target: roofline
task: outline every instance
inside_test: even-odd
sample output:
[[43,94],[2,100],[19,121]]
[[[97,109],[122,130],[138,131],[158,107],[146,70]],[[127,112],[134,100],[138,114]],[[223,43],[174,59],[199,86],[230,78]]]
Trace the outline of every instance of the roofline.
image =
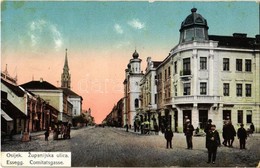
[[54,89],[56,90],[44,89],[26,89],[29,91],[34,92],[32,91],[39,92],[50,92],[63,93],[63,91],[58,89],[59,90]]

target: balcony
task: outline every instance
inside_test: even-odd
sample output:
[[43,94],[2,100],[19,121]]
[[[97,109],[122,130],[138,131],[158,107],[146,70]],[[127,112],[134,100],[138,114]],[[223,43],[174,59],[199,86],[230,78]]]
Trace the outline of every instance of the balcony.
[[220,96],[215,96],[201,95],[193,96],[189,95],[191,96],[178,96],[173,98],[174,100],[173,99],[174,104],[178,104],[195,103],[213,103],[220,102],[221,100]]
[[187,80],[191,78],[191,70],[182,70],[184,71],[180,71],[180,78],[184,79],[182,80]]

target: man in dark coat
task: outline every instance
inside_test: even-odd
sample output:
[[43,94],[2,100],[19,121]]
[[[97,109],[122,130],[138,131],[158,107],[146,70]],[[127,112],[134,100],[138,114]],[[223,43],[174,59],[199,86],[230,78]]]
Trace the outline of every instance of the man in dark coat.
[[48,141],[49,134],[49,130],[47,128],[44,134],[45,136],[45,141]]
[[172,144],[173,132],[170,127],[168,127],[165,132],[164,136],[167,142],[166,145],[167,150],[168,149],[170,145],[170,148],[172,148]]
[[250,133],[253,134],[255,130],[254,124],[252,123],[251,122],[250,129]]
[[240,149],[245,149],[245,146],[247,137],[247,133],[244,127],[244,124],[239,125],[242,126],[238,129],[237,134],[240,144]]
[[229,121],[227,125],[227,139],[229,147],[233,147],[234,137],[236,136],[236,132],[234,127],[231,121]]
[[207,144],[208,154],[208,162],[206,163],[210,163],[212,159],[212,163],[215,164],[216,157],[217,151],[217,147],[220,146],[220,139],[218,131],[216,131],[216,126],[213,124],[212,124],[210,132],[207,134],[206,138],[208,142]]
[[[206,133],[206,138],[207,136],[209,133],[211,129],[212,124],[212,120],[210,119],[209,118],[206,126],[205,125],[204,132]],[[206,139],[206,148],[207,146],[207,142],[208,144],[207,137]]]
[[192,139],[194,128],[192,124],[191,124],[189,119],[185,121],[187,122],[186,125],[184,127],[184,132],[186,137],[187,149],[192,149],[193,147]]
[[227,121],[224,121],[223,130],[222,129],[223,143],[221,143],[225,146],[227,146],[227,140],[228,142],[227,138],[228,138],[227,132],[228,126]]

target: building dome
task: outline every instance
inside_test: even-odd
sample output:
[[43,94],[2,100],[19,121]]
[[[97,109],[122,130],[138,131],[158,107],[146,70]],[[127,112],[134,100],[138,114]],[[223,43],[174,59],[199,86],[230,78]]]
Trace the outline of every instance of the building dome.
[[132,56],[133,56],[134,59],[136,59],[140,56],[139,55],[136,51],[135,49],[135,51]]
[[199,41],[208,40],[208,28],[207,21],[204,17],[197,13],[196,14],[197,9],[196,8],[192,8],[191,10],[191,14],[187,16],[185,20],[182,22],[180,30],[181,35],[180,38],[180,43],[187,42],[195,40]]
[[196,13],[197,9],[196,8],[192,8],[191,11],[192,13],[186,17],[186,19],[182,22],[180,31],[186,28],[197,26],[202,27],[204,27],[208,29],[207,22],[205,18],[200,15],[201,14]]

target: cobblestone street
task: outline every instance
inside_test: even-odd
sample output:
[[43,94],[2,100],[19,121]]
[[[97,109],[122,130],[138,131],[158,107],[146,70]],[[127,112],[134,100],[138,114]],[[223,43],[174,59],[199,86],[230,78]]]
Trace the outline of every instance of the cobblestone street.
[[186,144],[184,135],[181,133],[174,133],[173,144],[173,149],[166,149],[166,143],[163,135],[140,135],[131,131],[126,133],[124,129],[116,128],[88,127],[76,130],[72,130],[72,138],[69,140],[52,140],[52,134],[50,137],[48,142],[44,141],[44,137],[43,134],[33,137],[31,142],[10,141],[6,141],[2,144],[1,149],[3,151],[61,151],[72,152],[72,166],[75,167],[154,167],[168,167],[172,166],[189,167],[204,167],[208,166],[221,167],[255,167],[259,164],[260,158],[259,146],[260,144],[260,134],[254,134],[252,137],[248,138],[247,145],[247,150],[239,150],[238,145],[238,140],[236,137],[234,144],[234,148],[223,147],[223,146],[218,149],[216,164],[207,164],[207,151],[205,147],[205,137],[193,137],[193,143],[194,149],[190,150],[186,149]]

